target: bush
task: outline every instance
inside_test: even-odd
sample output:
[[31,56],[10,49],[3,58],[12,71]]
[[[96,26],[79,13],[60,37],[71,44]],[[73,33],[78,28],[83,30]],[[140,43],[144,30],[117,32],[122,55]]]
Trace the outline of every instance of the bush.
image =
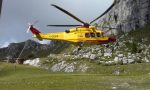
[[133,42],[132,45],[131,49],[132,47],[132,51],[130,52],[135,53],[137,53],[138,49],[137,44]]

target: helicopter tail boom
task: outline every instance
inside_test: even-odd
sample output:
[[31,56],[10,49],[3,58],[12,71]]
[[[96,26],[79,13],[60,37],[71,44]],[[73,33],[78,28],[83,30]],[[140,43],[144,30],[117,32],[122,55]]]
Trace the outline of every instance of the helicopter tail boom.
[[37,29],[34,27],[32,26],[34,25],[30,25],[29,29],[32,33],[34,38],[36,38],[40,40],[41,42],[43,40],[41,36],[42,33]]
[[34,35],[37,35],[41,33],[38,29],[35,28],[31,25],[29,29]]

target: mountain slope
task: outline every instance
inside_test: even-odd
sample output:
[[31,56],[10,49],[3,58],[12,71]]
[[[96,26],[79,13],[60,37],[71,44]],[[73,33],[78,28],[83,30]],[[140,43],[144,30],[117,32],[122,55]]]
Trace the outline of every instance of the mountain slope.
[[[37,42],[30,40],[26,40],[28,41],[17,43],[11,43],[8,47],[4,48],[1,48],[0,51],[0,58],[2,59],[11,58],[9,59],[13,58],[17,58],[21,52],[23,50],[23,52],[21,56],[19,57],[22,58],[26,59],[30,58],[34,58],[41,57],[49,55],[50,51],[50,46],[48,45],[44,45]],[[23,49],[24,48],[24,51]]]
[[89,63],[86,62],[91,62],[95,64],[107,66],[116,65],[124,65],[142,63],[150,63],[150,41],[149,43],[150,26],[148,25],[144,28],[142,28],[137,30],[131,31],[127,33],[123,33],[117,36],[117,41],[114,43],[110,43],[107,45],[94,45],[87,47],[81,47],[83,48],[79,51],[77,51],[77,47],[73,46],[68,47],[70,48],[63,49],[65,50],[58,54],[51,54],[47,57],[41,58],[40,65],[41,63],[41,67],[51,70],[55,72],[85,72],[89,70],[92,66],[91,67]]

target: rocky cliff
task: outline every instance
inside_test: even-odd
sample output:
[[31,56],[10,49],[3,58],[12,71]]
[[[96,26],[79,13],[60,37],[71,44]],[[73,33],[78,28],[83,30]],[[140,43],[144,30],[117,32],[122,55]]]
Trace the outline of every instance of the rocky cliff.
[[118,31],[122,31],[127,32],[131,30],[135,30],[135,29],[143,27],[147,24],[150,23],[150,0],[115,0],[115,4],[111,10],[101,18],[100,19],[98,23],[98,25],[100,28],[106,30],[104,29],[107,29],[102,27],[107,27],[112,26],[110,27],[115,27],[118,29],[112,30],[115,34],[117,30]]

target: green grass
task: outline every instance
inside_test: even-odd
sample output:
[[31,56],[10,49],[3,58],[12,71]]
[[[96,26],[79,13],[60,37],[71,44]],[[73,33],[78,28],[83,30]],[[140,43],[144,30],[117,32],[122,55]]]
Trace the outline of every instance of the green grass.
[[[150,75],[147,73],[150,73],[150,64],[136,64],[132,65],[114,66],[106,66],[96,65],[92,63],[88,64],[94,67],[90,68],[88,72],[84,73],[58,73],[60,72],[54,73],[42,69],[31,67],[32,66],[20,65],[16,65],[16,71],[14,68],[14,64],[0,63],[0,90],[111,90],[116,87],[116,90],[141,90],[150,89]],[[121,74],[118,76],[113,74],[113,71],[118,67],[120,67]]]

